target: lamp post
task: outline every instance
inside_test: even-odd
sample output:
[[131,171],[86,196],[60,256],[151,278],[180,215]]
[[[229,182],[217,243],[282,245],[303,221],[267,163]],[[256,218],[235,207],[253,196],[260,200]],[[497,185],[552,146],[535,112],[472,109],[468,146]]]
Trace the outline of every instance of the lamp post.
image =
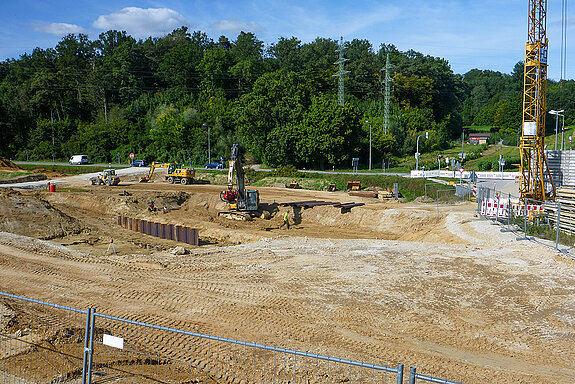
[[548,113],[556,116],[556,122],[555,139],[555,150],[557,150],[557,146],[558,130],[558,117],[564,111],[563,109],[559,111],[555,110],[550,110]]
[[564,116],[565,118],[564,114],[560,115],[562,116],[562,141],[561,150],[565,149],[563,148],[564,142],[564,132],[565,128],[564,121]]
[[204,123],[203,126],[208,128],[208,164],[212,163],[211,162],[211,155],[210,138],[210,126]]
[[[419,140],[422,135],[418,135],[416,143],[416,152],[415,156],[416,160],[416,170],[418,170],[418,159],[420,154],[419,151]],[[428,139],[428,132],[425,133],[425,138]]]
[[372,126],[370,122],[366,120],[366,122],[369,126],[370,127],[369,134],[369,170],[371,170],[372,160]]

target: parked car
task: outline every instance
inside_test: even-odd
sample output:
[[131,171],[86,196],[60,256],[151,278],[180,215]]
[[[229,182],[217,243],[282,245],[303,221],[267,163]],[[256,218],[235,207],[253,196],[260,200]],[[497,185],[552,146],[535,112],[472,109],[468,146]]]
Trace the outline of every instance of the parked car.
[[206,165],[205,166],[206,169],[223,169],[224,167],[223,163],[219,162],[214,162]]
[[73,155],[69,160],[69,164],[74,165],[88,164],[88,156],[86,155]]
[[133,167],[142,167],[147,166],[147,162],[144,160],[133,160],[130,165]]

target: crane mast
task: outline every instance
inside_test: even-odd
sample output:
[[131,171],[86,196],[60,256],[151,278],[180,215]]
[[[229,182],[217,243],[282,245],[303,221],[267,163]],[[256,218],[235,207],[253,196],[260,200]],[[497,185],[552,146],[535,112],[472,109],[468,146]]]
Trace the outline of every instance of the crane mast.
[[[529,0],[528,33],[528,40],[526,44],[524,72],[523,111],[522,133],[520,144],[520,150],[521,162],[519,191],[522,199],[532,199],[542,201],[555,198],[556,191],[550,172],[544,149],[546,104],[547,57],[548,51],[548,41],[546,34],[547,0]],[[546,180],[551,186],[546,194],[545,184]]]

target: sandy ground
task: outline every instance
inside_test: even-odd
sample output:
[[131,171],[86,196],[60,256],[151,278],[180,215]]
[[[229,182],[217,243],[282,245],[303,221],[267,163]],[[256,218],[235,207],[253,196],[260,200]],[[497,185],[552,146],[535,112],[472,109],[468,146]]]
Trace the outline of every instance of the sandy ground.
[[[474,216],[475,204],[442,205],[438,215],[435,204],[383,202],[348,196],[342,192],[329,193],[273,188],[260,188],[262,206],[276,215],[269,220],[258,218],[248,223],[217,218],[217,211],[225,209],[218,196],[222,186],[206,185],[170,185],[158,181],[144,185],[127,179],[118,187],[91,187],[79,176],[64,185],[73,189],[50,193],[43,191],[0,191],[0,290],[77,308],[95,307],[109,314],[150,322],[163,317],[163,325],[230,338],[392,366],[402,362],[426,374],[468,383],[575,383],[575,261],[538,242],[516,240],[517,233],[502,233],[497,225]],[[114,225],[117,214],[200,228],[200,247],[189,247],[186,255],[174,255],[168,251],[180,244],[135,233]],[[332,207],[316,207],[296,212],[294,227],[288,231],[278,229],[284,209],[277,203],[318,199],[339,202],[362,201],[367,203],[346,213]],[[167,212],[147,213],[146,204],[152,199]],[[106,254],[110,238],[114,239],[118,255]],[[126,189],[132,196],[119,196]]]

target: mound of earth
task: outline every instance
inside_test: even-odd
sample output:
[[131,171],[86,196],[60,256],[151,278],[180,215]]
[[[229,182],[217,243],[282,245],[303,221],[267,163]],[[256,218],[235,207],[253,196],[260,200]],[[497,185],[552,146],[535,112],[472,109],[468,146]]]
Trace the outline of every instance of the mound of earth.
[[0,157],[0,169],[6,169],[15,170],[19,170],[20,168],[14,163],[10,160],[2,157]]
[[83,227],[80,222],[76,219],[67,215],[42,198],[38,192],[31,196],[13,190],[8,189],[4,190],[0,190],[0,231],[8,232],[43,239],[52,239],[62,237],[74,233],[78,233],[82,231]]

